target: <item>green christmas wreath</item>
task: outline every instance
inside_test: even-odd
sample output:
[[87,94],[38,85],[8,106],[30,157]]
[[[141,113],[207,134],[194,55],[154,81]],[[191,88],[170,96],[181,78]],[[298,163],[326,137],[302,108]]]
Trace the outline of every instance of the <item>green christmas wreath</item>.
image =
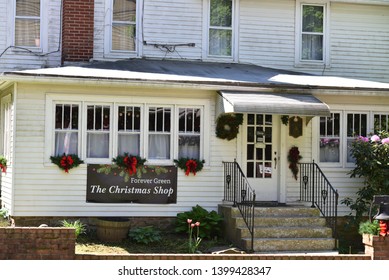
[[203,160],[200,161],[200,160],[189,158],[181,158],[178,160],[174,160],[174,161],[179,168],[185,171],[185,175],[188,176],[191,173],[195,174],[203,169],[203,164],[206,162]]
[[216,130],[216,136],[219,138],[224,139],[231,140],[235,138],[239,132],[239,125],[242,125],[243,121],[243,115],[241,114],[223,114],[218,117],[217,121]]
[[56,165],[61,169],[62,169],[67,173],[69,173],[69,170],[78,166],[84,162],[75,154],[70,154],[68,155],[64,153],[63,155],[59,156],[51,156],[50,158],[52,163]]

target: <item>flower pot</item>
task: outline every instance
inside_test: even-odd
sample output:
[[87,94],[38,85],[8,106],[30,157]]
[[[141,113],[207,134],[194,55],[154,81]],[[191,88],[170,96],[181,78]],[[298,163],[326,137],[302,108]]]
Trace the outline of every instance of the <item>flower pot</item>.
[[373,260],[389,260],[389,236],[385,237],[376,235],[368,234],[363,234],[363,243],[365,246],[365,254],[371,256]]
[[130,221],[128,218],[114,217],[108,217],[106,218],[100,218],[96,219],[97,236],[100,241],[109,242],[118,242],[122,241],[127,238],[130,225]]

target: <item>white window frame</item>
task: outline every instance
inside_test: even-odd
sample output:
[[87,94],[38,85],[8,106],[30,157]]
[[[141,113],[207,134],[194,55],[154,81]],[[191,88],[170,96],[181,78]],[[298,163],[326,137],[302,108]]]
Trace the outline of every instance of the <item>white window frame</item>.
[[320,162],[320,149],[319,145],[320,137],[320,117],[317,117],[312,128],[312,140],[313,154],[317,157],[313,159],[322,166],[328,168],[352,168],[356,165],[352,162],[348,162],[347,155],[348,150],[347,147],[347,141],[349,138],[347,135],[347,114],[366,114],[367,116],[366,131],[368,136],[374,133],[374,115],[385,115],[389,117],[389,113],[382,108],[377,106],[374,110],[364,110],[359,106],[352,106],[349,108],[342,110],[339,106],[335,106],[334,110],[331,110],[331,113],[339,113],[340,115],[340,162]]
[[[196,106],[185,106],[179,105],[181,106],[177,106],[175,119],[176,121],[177,132],[177,136],[176,138],[177,142],[176,147],[177,145],[177,150],[175,154],[178,158],[179,152],[179,137],[182,135],[195,136],[199,136],[200,140],[200,144],[199,142],[200,147],[199,156],[199,160],[202,160],[201,156],[204,154],[203,151],[204,144],[203,141],[203,137],[202,136],[204,132],[203,131],[204,127],[203,122],[204,111],[202,107]],[[187,131],[185,132],[180,132],[179,129],[179,113],[180,109],[191,109],[196,110],[196,109],[200,110],[200,132],[198,133],[193,132],[191,133]]]
[[[82,147],[82,158],[84,158],[86,163],[111,163],[113,155],[112,148],[113,140],[112,142],[113,126],[113,103],[103,102],[91,102],[83,102],[82,111],[83,120],[82,125],[82,131],[83,136]],[[110,108],[110,127],[108,131],[94,132],[88,132],[87,125],[87,110],[88,106],[101,106]],[[108,153],[108,158],[87,158],[87,139],[88,133],[97,134],[109,134]]]
[[36,53],[43,53],[48,51],[48,9],[47,9],[49,0],[40,0],[40,42],[39,46],[16,46],[15,38],[16,18],[16,0],[8,0],[9,4],[8,7],[8,14],[14,15],[8,18],[8,23],[11,28],[8,29],[7,41],[7,45],[13,46],[17,47],[10,50],[15,53],[26,52],[28,49]]
[[1,123],[3,135],[1,140],[2,144],[1,146],[3,155],[6,159],[7,160],[7,164],[10,165],[12,161],[12,141],[11,143],[12,137],[12,122],[13,122],[12,118],[13,106],[12,99],[12,95],[10,94],[1,98],[1,117],[2,121]]
[[[312,1],[298,0],[296,2],[296,14],[295,45],[295,67],[299,67],[328,68],[330,67],[330,58],[329,35],[330,1],[325,0],[325,1],[316,0]],[[323,40],[323,60],[302,60],[302,21],[303,20],[302,15],[303,6],[322,6],[324,19],[323,20],[323,34],[322,32]]]
[[[78,116],[78,127],[77,131],[78,135],[78,145],[77,149],[78,151],[77,155],[80,156],[81,144],[82,135],[81,134],[82,128],[81,130],[82,121],[81,123],[82,115],[82,111],[83,109],[80,102],[70,102],[66,101],[64,102],[58,101],[54,101],[52,106],[53,110],[52,112],[53,116],[52,126],[53,134],[53,140],[52,151],[54,152],[50,153],[55,156],[55,133],[58,131],[62,131],[57,129],[55,123],[56,119],[55,115],[56,111],[56,106],[59,105],[78,105],[78,111],[79,109]],[[69,131],[74,132],[74,129]]]
[[112,47],[112,34],[113,12],[112,14],[113,8],[113,0],[105,0],[105,13],[104,44],[104,58],[116,58],[141,57],[143,52],[143,31],[142,33],[143,25],[143,0],[136,0],[136,20],[135,25],[136,29],[135,51],[113,50]]
[[[203,9],[204,13],[203,20],[203,37],[202,39],[204,48],[202,50],[202,56],[204,60],[209,61],[235,62],[239,61],[238,60],[239,54],[239,36],[238,32],[239,28],[239,14],[240,0],[232,0],[232,22],[230,30],[232,31],[231,46],[231,56],[221,56],[213,55],[209,54],[209,32],[211,28],[210,23],[210,10],[211,0],[203,0]],[[218,27],[221,29],[225,29],[227,28]]]
[[[106,97],[100,96],[93,96],[85,97],[82,95],[73,94],[49,93],[46,96],[46,103],[45,160],[45,165],[51,166],[50,157],[54,154],[55,136],[55,104],[79,104],[79,142],[79,148],[78,152],[81,158],[85,163],[108,164],[112,163],[112,158],[118,156],[118,141],[117,114],[119,106],[137,106],[141,107],[141,128],[140,151],[140,156],[148,159],[148,107],[167,107],[171,108],[171,130],[170,151],[171,155],[169,160],[147,160],[146,164],[153,165],[174,165],[173,159],[178,159],[178,118],[179,108],[197,108],[201,110],[200,137],[200,160],[205,159],[205,166],[209,165],[210,147],[210,128],[205,128],[205,124],[212,123],[209,117],[210,111],[210,100],[205,100],[178,98],[167,98],[162,102],[155,102],[161,100],[161,98],[149,97],[145,100],[144,96],[117,97],[114,102],[108,102]],[[87,118],[87,105],[110,105],[111,122],[110,129],[110,158],[106,159],[90,159],[86,158]]]

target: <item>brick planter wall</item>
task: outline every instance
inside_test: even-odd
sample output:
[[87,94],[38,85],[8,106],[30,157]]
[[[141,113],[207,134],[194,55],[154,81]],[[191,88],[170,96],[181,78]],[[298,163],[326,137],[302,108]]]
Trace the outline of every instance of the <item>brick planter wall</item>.
[[365,246],[365,254],[370,256],[374,260],[389,260],[389,237],[376,236],[369,234],[364,234],[363,237],[363,242]]
[[0,259],[7,260],[71,260],[75,259],[75,243],[76,239],[75,234],[75,229],[71,228],[56,228],[44,227],[40,228],[18,227],[4,227],[0,229]]

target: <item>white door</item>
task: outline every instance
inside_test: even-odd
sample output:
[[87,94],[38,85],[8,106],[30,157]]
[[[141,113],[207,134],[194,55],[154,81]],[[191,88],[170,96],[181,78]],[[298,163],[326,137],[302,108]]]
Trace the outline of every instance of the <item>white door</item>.
[[278,153],[280,126],[279,124],[280,120],[278,115],[264,114],[247,114],[244,119],[242,146],[242,166],[246,176],[251,186],[256,191],[256,201],[278,201],[279,186],[278,181],[279,159]]

